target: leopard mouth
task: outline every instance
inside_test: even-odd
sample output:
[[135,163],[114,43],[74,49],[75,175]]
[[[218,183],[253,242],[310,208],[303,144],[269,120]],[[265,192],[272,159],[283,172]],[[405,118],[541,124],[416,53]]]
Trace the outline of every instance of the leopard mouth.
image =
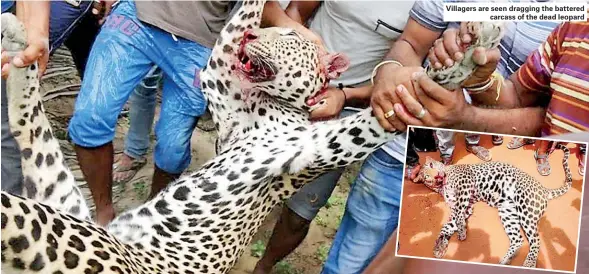
[[249,53],[246,49],[246,45],[251,42],[257,38],[255,35],[246,33],[240,45],[237,55],[239,62],[238,68],[242,73],[250,82],[254,83],[258,83],[263,82],[275,80],[277,68],[269,61],[263,57]]

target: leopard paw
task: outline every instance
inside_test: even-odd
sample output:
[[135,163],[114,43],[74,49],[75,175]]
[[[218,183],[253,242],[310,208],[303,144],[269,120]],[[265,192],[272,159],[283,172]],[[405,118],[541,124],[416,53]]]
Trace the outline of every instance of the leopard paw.
[[467,236],[466,230],[462,230],[464,231],[459,231],[458,235],[458,239],[461,241],[462,241],[466,240]]
[[448,241],[444,236],[440,236],[436,241],[434,249],[434,256],[437,258],[442,258],[445,254],[447,250],[448,245]]
[[526,260],[524,262],[523,267],[535,268],[536,266],[536,261],[531,259],[526,258]]

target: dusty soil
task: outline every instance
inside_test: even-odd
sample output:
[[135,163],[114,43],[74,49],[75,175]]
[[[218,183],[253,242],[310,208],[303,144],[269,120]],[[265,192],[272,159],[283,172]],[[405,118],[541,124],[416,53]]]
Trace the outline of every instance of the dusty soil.
[[[541,247],[537,267],[557,270],[574,271],[578,240],[583,178],[578,173],[577,148],[575,144],[568,144],[571,151],[569,163],[573,178],[572,188],[564,195],[549,202],[547,210],[539,222],[539,231],[541,239]],[[440,195],[419,184],[415,184],[407,180],[404,183],[399,234],[399,255],[433,258],[434,243],[443,225],[449,217],[449,209]],[[455,234],[451,239],[444,259],[453,260],[497,264],[508,250],[509,242],[500,220],[496,209],[480,202],[475,205],[473,214],[467,222],[467,239],[461,243]],[[542,176],[537,172],[533,154],[535,148],[532,144],[516,150],[509,150],[506,146],[511,137],[505,137],[503,145],[493,146],[490,135],[481,137],[481,145],[491,150],[493,160],[508,162],[526,171],[548,188],[558,188],[564,183],[564,171],[562,166],[563,152],[557,149],[549,158],[552,169],[552,175]],[[482,161],[465,150],[463,134],[458,134],[454,160],[456,164],[476,163]],[[511,263],[514,266],[522,266],[529,249],[529,245],[526,239],[524,244]],[[420,162],[424,163],[426,155],[439,160],[439,151],[429,153],[420,153]]]
[[[79,168],[72,145],[67,139],[67,126],[72,114],[76,95],[79,90],[80,79],[67,50],[59,49],[51,58],[48,71],[42,80],[42,90],[46,99],[44,104],[56,136],[60,140],[62,150],[66,156],[68,164],[74,173],[77,181],[86,195],[87,200],[93,208],[93,203],[89,191]],[[349,167],[345,172],[328,203],[320,212],[311,225],[310,231],[304,242],[295,251],[276,266],[273,273],[293,274],[298,273],[319,273],[342,217],[349,188],[359,168],[358,164]],[[148,162],[131,181],[123,185],[113,185],[113,192],[116,209],[118,213],[136,207],[144,202],[149,192],[153,170],[153,160],[152,151],[155,138],[152,133],[152,143],[147,156]],[[265,245],[271,235],[273,227],[281,210],[278,206],[268,218],[254,238],[249,249],[245,253],[230,273],[235,274],[251,273],[257,261],[264,251]],[[208,126],[207,121],[203,119],[193,134],[191,143],[192,147],[192,160],[187,172],[196,170],[214,156],[214,142],[217,134],[213,131],[204,131],[200,129]],[[124,110],[117,125],[114,143],[116,154],[121,153],[124,145],[124,138],[129,126],[129,120]],[[159,115],[159,104],[156,110],[156,123]]]

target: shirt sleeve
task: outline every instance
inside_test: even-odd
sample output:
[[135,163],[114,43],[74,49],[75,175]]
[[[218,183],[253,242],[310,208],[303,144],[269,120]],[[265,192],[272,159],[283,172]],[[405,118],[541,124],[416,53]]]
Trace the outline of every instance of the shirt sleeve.
[[443,18],[443,5],[444,1],[440,0],[434,0],[430,1],[415,1],[415,2],[410,12],[410,17],[416,21],[421,25],[431,30],[436,31],[441,31],[445,30],[448,26],[448,22],[445,22]]
[[557,64],[560,57],[559,50],[562,42],[564,30],[563,29],[564,24],[559,24],[548,37],[546,41],[541,44],[527,59],[517,72],[517,79],[527,91],[549,91],[549,86],[551,81],[551,77],[555,64]]

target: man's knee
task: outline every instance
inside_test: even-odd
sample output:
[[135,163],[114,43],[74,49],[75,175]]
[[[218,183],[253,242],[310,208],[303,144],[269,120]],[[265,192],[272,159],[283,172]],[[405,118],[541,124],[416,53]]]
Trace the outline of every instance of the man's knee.
[[175,137],[180,137],[174,134],[174,136],[161,136],[163,135],[156,132],[158,140],[155,149],[155,163],[158,167],[166,172],[173,174],[178,174],[183,172],[189,165],[191,161],[191,155],[190,136],[184,136],[181,138],[173,138]]
[[70,121],[68,129],[69,136],[74,144],[83,147],[92,148],[101,146],[113,140],[115,134],[116,118],[113,126],[111,122],[105,120],[106,114],[99,114],[94,110],[85,108],[83,109],[76,109],[73,116]]

